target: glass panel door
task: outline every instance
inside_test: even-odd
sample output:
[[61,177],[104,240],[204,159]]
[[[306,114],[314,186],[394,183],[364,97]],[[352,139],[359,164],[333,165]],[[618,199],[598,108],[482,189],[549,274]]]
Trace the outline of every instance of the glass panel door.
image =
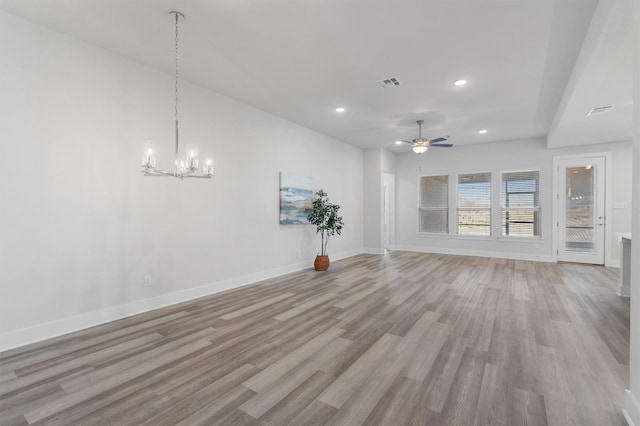
[[604,239],[605,219],[604,214],[605,208],[604,197],[605,157],[591,157],[586,158],[559,160],[559,176],[558,249],[558,260],[585,263],[604,264]]
[[595,169],[591,164],[586,166],[570,167],[565,168],[565,225],[564,229],[565,235],[565,251],[588,252],[594,252],[596,249],[595,232],[596,223],[595,218],[595,202],[596,198],[594,193],[595,183],[594,179]]

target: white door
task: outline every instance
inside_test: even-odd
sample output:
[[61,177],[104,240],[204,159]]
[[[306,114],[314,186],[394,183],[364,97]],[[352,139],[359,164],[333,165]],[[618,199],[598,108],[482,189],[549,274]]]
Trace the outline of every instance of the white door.
[[558,193],[558,260],[562,261],[597,264],[604,264],[605,206],[605,157],[591,157],[587,158],[561,159],[558,162],[558,180],[559,184]]
[[389,201],[389,186],[386,181],[384,184],[384,194],[383,201],[384,205],[383,210],[383,219],[382,242],[382,249],[388,249],[389,243],[389,232],[390,234],[389,223],[390,210]]
[[385,172],[383,173],[383,191],[382,234],[382,249],[389,249],[393,244],[395,236],[395,229],[394,225],[395,219],[395,175]]

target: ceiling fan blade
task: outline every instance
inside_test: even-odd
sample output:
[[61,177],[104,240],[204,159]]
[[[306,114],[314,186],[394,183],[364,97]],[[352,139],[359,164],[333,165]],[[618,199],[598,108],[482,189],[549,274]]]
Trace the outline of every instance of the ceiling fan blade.
[[429,147],[451,147],[454,145],[452,144],[430,144]]
[[438,138],[430,140],[431,143],[434,143],[443,142],[449,139],[449,136],[443,136]]

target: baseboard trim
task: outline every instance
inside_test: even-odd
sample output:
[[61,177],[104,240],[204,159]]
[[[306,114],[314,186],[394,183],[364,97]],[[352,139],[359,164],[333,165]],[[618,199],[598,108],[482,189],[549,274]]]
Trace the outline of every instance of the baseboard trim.
[[363,251],[363,253],[367,254],[371,254],[380,255],[384,254],[384,249],[376,248],[364,248]]
[[627,297],[627,298],[631,296],[631,291],[630,286],[628,286],[618,285],[618,290],[616,293],[618,296],[623,297]]
[[[221,292],[244,286],[290,273],[313,268],[313,258],[293,264],[256,273],[211,283],[196,287],[169,293],[150,298],[98,310],[0,334],[0,352],[16,348],[66,334],[135,315]],[[331,254],[331,260],[336,261],[364,253],[363,248]]]
[[629,426],[640,426],[640,404],[630,390],[625,390],[625,407],[622,412]]
[[530,255],[518,253],[510,253],[486,251],[481,251],[458,249],[459,248],[454,249],[435,247],[407,246],[394,246],[393,250],[409,251],[427,253],[448,254],[466,256],[484,257],[519,260],[546,262],[556,263],[557,261],[552,255]]

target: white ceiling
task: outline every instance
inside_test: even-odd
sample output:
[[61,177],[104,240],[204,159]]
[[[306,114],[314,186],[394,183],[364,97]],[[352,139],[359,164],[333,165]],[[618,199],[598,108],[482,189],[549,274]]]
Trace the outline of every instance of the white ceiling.
[[[549,147],[589,144],[611,141],[632,140],[632,116],[633,112],[632,97],[633,87],[632,62],[633,20],[629,2],[602,1],[596,10],[571,76],[566,88],[564,97],[557,110],[555,119],[548,134],[547,143]],[[613,106],[606,114],[587,116],[588,112],[592,107]]]
[[[148,65],[173,73],[174,24],[168,12],[177,8],[187,16],[180,28],[180,65],[182,78],[359,147],[394,147],[394,140],[417,138],[416,119],[424,119],[423,136],[433,138],[449,133],[454,145],[549,136],[549,146],[557,146],[631,139],[631,0],[321,0],[0,0],[1,9],[73,36]],[[585,132],[585,116],[590,107],[614,103],[613,111],[587,123],[591,127]],[[402,85],[382,90],[375,82],[395,75]],[[470,81],[465,87],[455,87],[452,83],[460,78]],[[345,113],[334,112],[339,105],[347,108]],[[489,130],[484,136],[477,133],[479,129]]]

